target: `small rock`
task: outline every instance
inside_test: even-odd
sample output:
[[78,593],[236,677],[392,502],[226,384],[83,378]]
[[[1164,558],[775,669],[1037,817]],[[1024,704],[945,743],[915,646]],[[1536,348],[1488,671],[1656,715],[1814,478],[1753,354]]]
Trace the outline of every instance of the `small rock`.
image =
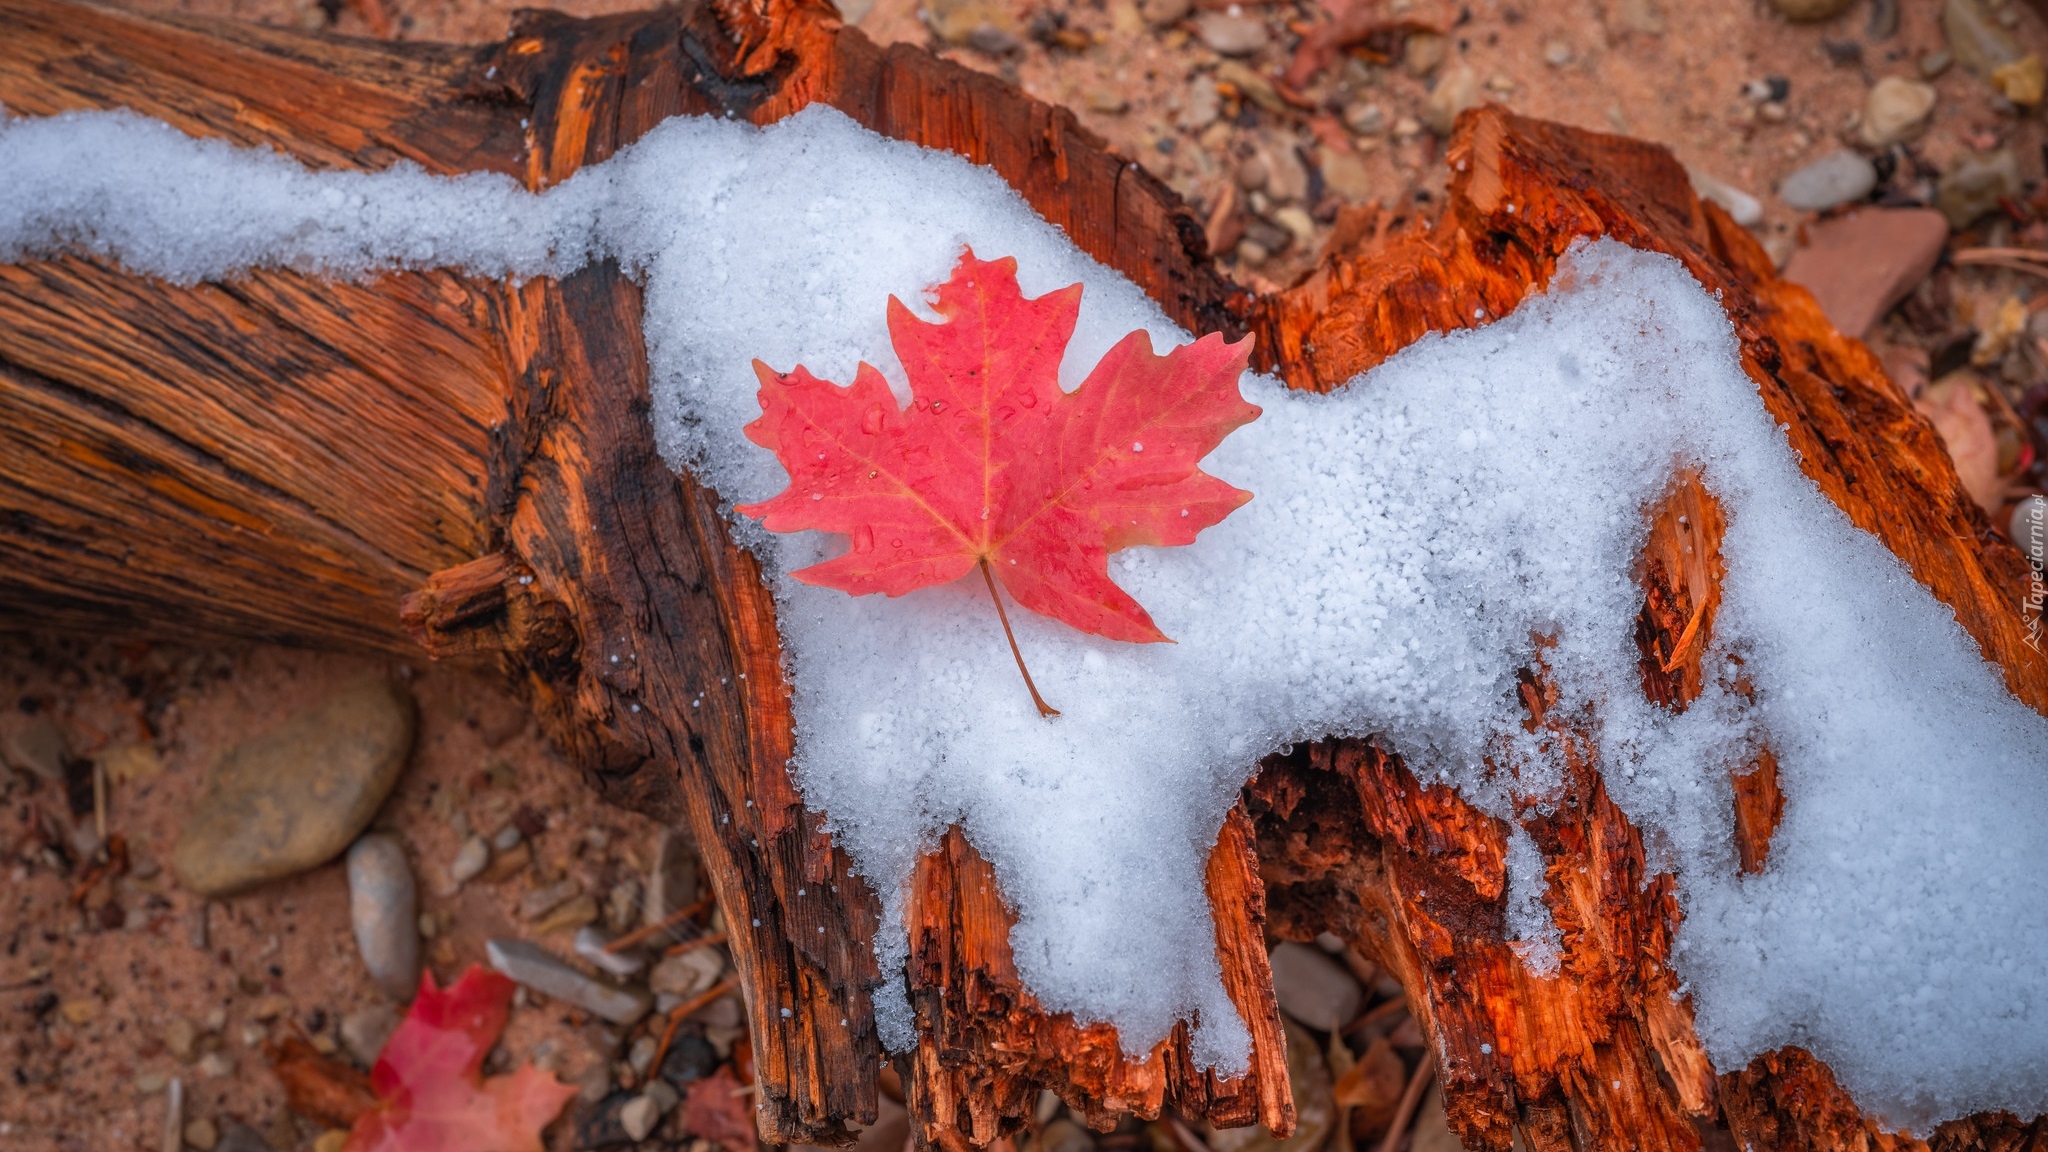
[[1393,136],[1398,140],[1410,139],[1420,134],[1423,129],[1421,122],[1412,116],[1404,115],[1396,119],[1392,131]]
[[1023,40],[1008,28],[993,22],[984,22],[976,26],[970,33],[967,40],[969,46],[986,55],[998,57],[1015,53],[1023,47]]
[[1572,63],[1576,58],[1575,52],[1570,43],[1560,39],[1552,39],[1546,43],[1543,49],[1543,58],[1546,64],[1554,68],[1562,68]]
[[1991,76],[1992,86],[2014,104],[2030,108],[2041,103],[2048,90],[2048,71],[2037,54],[2029,53],[2019,59],[1994,69]]
[[719,1063],[719,1057],[715,1049],[702,1035],[692,1031],[686,1031],[679,1034],[664,1057],[659,1072],[660,1076],[674,1086],[681,1088],[712,1073]]
[[653,862],[646,885],[645,922],[650,925],[664,922],[697,900],[699,889],[698,872],[694,852],[688,837],[680,832],[664,828],[657,839]]
[[1868,95],[1859,130],[1864,142],[1873,147],[1885,147],[1912,139],[1923,130],[1934,109],[1938,95],[1933,85],[1897,77],[1887,77],[1878,81]]
[[487,942],[487,956],[492,966],[516,982],[544,995],[569,1003],[618,1024],[630,1024],[645,1016],[651,1007],[651,997],[640,989],[612,987],[582,974],[538,946],[526,941],[494,939]]
[[197,1067],[201,1075],[208,1079],[221,1079],[233,1074],[236,1066],[233,1058],[222,1052],[216,1051],[207,1054],[200,1059]]
[[1790,90],[1790,79],[1782,76],[1767,76],[1762,78],[1749,81],[1743,86],[1743,95],[1754,103],[1782,103],[1788,99]]
[[1870,162],[1859,154],[1844,150],[1829,154],[1807,164],[1788,175],[1780,185],[1780,195],[1788,205],[1797,210],[1818,212],[1864,198],[1876,185],[1876,173]]
[[1287,115],[1288,106],[1266,76],[1237,60],[1224,60],[1216,68],[1215,79],[1220,84],[1228,84],[1236,89],[1243,98],[1276,115]]
[[140,1095],[152,1095],[165,1091],[170,1081],[169,1073],[156,1069],[146,1069],[136,1074],[133,1081],[134,1088]]
[[325,1131],[315,1138],[312,1145],[312,1152],[344,1152],[349,1140],[349,1131],[336,1129]]
[[1941,15],[1941,24],[1951,53],[1956,61],[1971,72],[1988,81],[1997,69],[2020,59],[2024,51],[2016,39],[1997,24],[1980,0],[1946,0]]
[[1939,211],[1872,207],[1812,225],[1807,230],[1807,246],[1797,249],[1786,266],[1785,277],[1809,289],[1833,324],[1846,335],[1861,337],[1931,272],[1949,236],[1948,222]]
[[1255,154],[1243,159],[1236,168],[1235,177],[1239,186],[1249,191],[1263,189],[1269,177],[1267,168],[1262,158]]
[[531,921],[546,915],[581,894],[581,883],[572,876],[529,892],[518,902],[518,914],[523,919]]
[[91,1023],[99,1015],[100,1005],[96,999],[79,999],[62,1002],[59,1006],[59,1013],[67,1022],[75,1026],[81,1026]]
[[1256,244],[1268,254],[1276,254],[1285,251],[1292,242],[1292,234],[1280,227],[1265,220],[1255,219],[1248,223],[1246,231],[1248,242]]
[[273,1146],[263,1135],[247,1125],[234,1121],[228,1121],[222,1129],[215,1152],[274,1152]]
[[1631,33],[1660,38],[1666,30],[1666,21],[1652,0],[1610,0],[1607,13],[1609,27],[1615,32],[1625,34]]
[[1263,21],[1222,11],[1209,11],[1196,16],[1194,23],[1197,36],[1213,51],[1224,56],[1245,56],[1253,54],[1266,47],[1270,41],[1270,34]]
[[1689,175],[1694,189],[1701,198],[1717,204],[1738,224],[1744,227],[1754,227],[1763,220],[1763,208],[1757,198],[1733,186],[1700,172],[1692,171]]
[[644,1077],[651,1068],[657,1049],[657,1041],[653,1036],[644,1035],[635,1040],[628,1053],[627,1063],[636,1076]]
[[1214,83],[1206,78],[1197,77],[1190,83],[1188,96],[1184,102],[1178,121],[1179,126],[1185,130],[1198,133],[1216,123],[1221,113],[1221,99]]
[[[621,1121],[622,1111],[638,1097],[624,1091],[597,1096],[594,1103],[576,1119],[573,1147],[577,1149],[606,1149],[637,1142],[625,1129]],[[609,1082],[608,1076],[605,1082],[608,1090]]]
[[719,998],[699,1011],[695,1016],[707,1026],[707,1039],[716,1040],[709,1030],[740,1028],[745,1023],[744,1007],[737,997],[728,995]]
[[420,982],[420,945],[415,882],[403,848],[394,836],[378,832],[362,836],[349,850],[347,861],[351,924],[361,957],[374,982],[396,1002],[410,1003]]
[[2001,198],[2017,198],[2022,194],[2023,187],[2015,156],[2010,149],[2001,149],[1987,155],[1963,155],[1941,177],[1937,186],[1937,205],[1952,227],[1959,229],[1966,227],[1981,216],[1997,207]]
[[1255,154],[1267,173],[1263,186],[1264,192],[1276,201],[1285,203],[1304,199],[1308,189],[1308,172],[1291,140],[1282,138],[1262,143]]
[[253,1001],[247,1013],[250,1018],[263,1021],[270,1021],[292,1013],[293,1007],[291,999],[283,994],[272,993],[264,995]]
[[0,760],[11,766],[34,774],[51,783],[62,784],[65,778],[64,762],[68,757],[67,741],[62,730],[48,714],[40,713],[22,720],[19,725],[0,730]]
[[605,903],[605,923],[615,932],[624,932],[632,927],[643,903],[641,885],[637,879],[630,877],[613,885],[609,891]]
[[2039,570],[2044,558],[2048,558],[2048,498],[2037,494],[2028,496],[2013,506],[2008,524],[2008,536]]
[[526,839],[516,823],[508,823],[491,837],[490,847],[497,852],[507,852],[519,846]]
[[973,43],[976,35],[986,29],[991,33],[1006,34],[1012,43],[1021,43],[1016,36],[1021,30],[1016,17],[1008,5],[992,0],[927,0],[921,9],[925,22],[941,40],[948,44],[980,46]]
[[1343,114],[1344,123],[1355,134],[1363,136],[1377,136],[1386,132],[1387,120],[1384,108],[1376,103],[1361,101],[1348,105]]
[[716,984],[724,969],[723,959],[716,949],[707,947],[665,958],[654,966],[648,977],[649,990],[657,994],[687,999],[700,994]]
[[589,895],[581,895],[569,901],[534,923],[532,932],[539,936],[548,936],[589,925],[598,919],[600,912],[596,899]]
[[448,869],[451,880],[458,886],[480,875],[491,862],[491,853],[488,845],[481,837],[471,836],[461,844]]
[[101,756],[101,765],[111,781],[116,784],[124,784],[151,779],[162,773],[162,761],[155,748],[147,744],[129,743],[114,747]]
[[385,1044],[400,1022],[400,1015],[389,1004],[379,1003],[343,1015],[339,1026],[342,1043],[351,1056],[365,1067],[374,1065]]
[[417,713],[411,695],[385,677],[377,676],[357,680],[320,703],[293,716],[275,733],[234,746],[215,764],[180,835],[173,860],[181,884],[207,897],[234,893],[317,866],[339,854],[365,828],[396,782],[412,747]]
[[1423,119],[1439,137],[1447,137],[1451,132],[1459,113],[1482,103],[1482,92],[1477,73],[1468,65],[1462,62],[1441,75],[1433,87],[1425,104]]
[[214,1124],[202,1116],[189,1122],[184,1126],[183,1137],[185,1144],[202,1152],[212,1152],[219,1141],[219,1134]]
[[198,1026],[187,1017],[173,1017],[165,1027],[162,1038],[166,1048],[173,1057],[183,1063],[191,1063],[198,1055],[198,1042],[202,1034]]
[[602,931],[593,926],[586,926],[578,930],[572,942],[572,948],[577,955],[611,976],[622,978],[633,976],[645,967],[645,958],[635,950],[616,952],[605,951],[611,939]]
[[1822,39],[1822,50],[1832,64],[1838,67],[1845,67],[1860,63],[1862,59],[1862,46],[1860,42],[1849,40]]
[[1433,33],[1411,33],[1406,39],[1401,64],[1412,76],[1425,77],[1434,72],[1442,64],[1447,52],[1446,38]]
[[182,1079],[172,1078],[168,1084],[164,1117],[160,1135],[159,1146],[162,1152],[182,1152],[183,1147],[185,1087]]
[[1336,1031],[1356,1017],[1363,1005],[1363,991],[1351,973],[1318,949],[1292,942],[1283,942],[1275,948],[1270,957],[1273,986],[1281,1010],[1297,1021],[1325,1032]]
[[1128,98],[1120,91],[1110,87],[1090,87],[1084,94],[1084,100],[1088,108],[1092,111],[1105,114],[1121,114],[1128,111],[1130,104]]
[[1192,9],[1192,0],[1142,0],[1141,13],[1146,20],[1156,26],[1170,25],[1186,18]]
[[[577,1081],[578,1099],[587,1105],[604,1099],[611,1091],[612,1085],[611,1072],[608,1064],[600,1061],[593,1064]],[[578,1147],[586,1147],[590,1146],[579,1141]]]
[[1953,63],[1953,55],[1946,50],[1938,50],[1922,56],[1917,66],[1922,76],[1927,79],[1934,79],[1946,72]]
[[1326,188],[1340,199],[1350,203],[1361,203],[1372,196],[1372,180],[1371,171],[1364,158],[1354,153],[1325,150],[1320,166]]
[[620,1109],[618,1114],[621,1127],[630,1140],[636,1143],[645,1140],[660,1120],[661,1114],[655,1101],[648,1096],[642,1095],[627,1101]]
[[1287,205],[1275,210],[1272,216],[1274,223],[1285,229],[1290,235],[1295,245],[1305,247],[1311,244],[1315,237],[1315,222],[1306,210],[1297,205]]

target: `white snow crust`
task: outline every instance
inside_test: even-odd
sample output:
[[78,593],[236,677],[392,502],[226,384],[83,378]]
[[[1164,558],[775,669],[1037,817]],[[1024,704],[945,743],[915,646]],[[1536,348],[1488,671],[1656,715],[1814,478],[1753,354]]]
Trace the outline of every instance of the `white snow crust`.
[[[1205,465],[1256,498],[1190,547],[1121,552],[1111,570],[1178,644],[1114,644],[1020,612],[1019,641],[1059,719],[1040,720],[1023,691],[984,589],[969,580],[892,600],[804,587],[784,575],[844,546],[814,534],[778,537],[737,525],[771,573],[795,692],[799,785],[885,900],[878,1019],[892,1048],[911,1041],[900,985],[902,886],[919,851],[955,822],[991,861],[1019,918],[1012,941],[1021,975],[1049,1009],[1115,1023],[1134,1052],[1190,1020],[1200,1062],[1243,1068],[1249,1036],[1221,988],[1202,862],[1257,758],[1297,740],[1373,733],[1510,825],[1554,801],[1560,778],[1553,750],[1523,731],[1513,683],[1540,633],[1566,709],[1592,719],[1608,787],[1679,884],[1686,918],[1673,953],[1716,1067],[1729,1071],[1780,1045],[1803,1044],[1829,1063],[1867,1113],[1916,1130],[1980,1109],[2048,1110],[2048,721],[2017,703],[1948,610],[1806,480],[1737,361],[1737,342],[1721,309],[1675,261],[1602,240],[1575,248],[1553,288],[1487,328],[1422,340],[1332,395],[1304,395],[1253,375],[1242,386],[1265,415],[1227,440]],[[671,120],[615,159],[537,197],[496,176],[310,173],[277,156],[193,141],[162,125],[115,112],[0,124],[0,259],[79,249],[184,283],[271,264],[342,275],[446,264],[489,275],[556,273],[609,254],[644,281],[660,445],[734,501],[765,499],[785,484],[780,466],[739,432],[757,412],[752,357],[845,382],[864,358],[904,387],[883,326],[888,293],[917,304],[968,243],[982,256],[1016,255],[1027,294],[1083,281],[1082,319],[1062,372],[1069,388],[1123,332],[1144,327],[1160,345],[1190,340],[1130,283],[1084,256],[988,170],[868,133],[817,107],[764,130],[713,120]],[[1682,467],[1698,467],[1727,512],[1725,597],[1707,667],[1738,658],[1757,695],[1752,707],[1717,677],[1689,711],[1674,716],[1641,699],[1632,630],[1641,595],[1629,576],[1652,506]],[[1744,878],[1733,855],[1730,772],[1766,743],[1778,756],[1787,806],[1764,874]],[[1539,975],[1571,962],[1535,841],[1511,827],[1508,931]]]

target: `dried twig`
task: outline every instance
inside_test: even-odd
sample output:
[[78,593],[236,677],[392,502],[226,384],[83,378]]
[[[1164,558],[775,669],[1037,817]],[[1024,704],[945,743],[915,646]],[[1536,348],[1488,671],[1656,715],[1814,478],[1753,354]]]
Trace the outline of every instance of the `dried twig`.
[[664,932],[672,930],[701,913],[711,905],[713,899],[707,895],[658,922],[627,933],[605,945],[604,951],[614,954],[636,946]]
[[681,1024],[687,1017],[735,989],[737,985],[737,977],[728,977],[709,990],[679,1005],[669,1013],[667,1022],[653,1058],[649,1066],[652,1073],[657,1074]]
[[1365,1030],[1406,1010],[1407,1006],[1404,998],[1397,997],[1388,1000],[1363,1013],[1341,1030],[1344,1035],[1349,1036]]
[[1429,1081],[1434,1070],[1434,1051],[1426,1051],[1421,1061],[1412,1074],[1400,1100],[1390,1128],[1378,1147],[1378,1152],[1393,1152],[1406,1132],[1419,1105],[1423,1092]]
[[673,945],[664,951],[664,957],[673,957],[722,943],[727,939],[727,933],[721,931],[711,933]]

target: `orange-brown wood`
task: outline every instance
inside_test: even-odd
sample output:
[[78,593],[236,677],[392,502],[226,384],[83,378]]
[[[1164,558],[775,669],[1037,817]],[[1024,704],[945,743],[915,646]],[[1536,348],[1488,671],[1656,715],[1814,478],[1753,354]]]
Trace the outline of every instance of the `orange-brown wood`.
[[[184,290],[67,258],[0,269],[0,612],[35,625],[263,639],[479,661],[520,683],[555,741],[604,794],[689,827],[724,911],[749,1007],[764,1137],[830,1143],[873,1115],[880,1054],[870,1007],[878,904],[788,781],[793,739],[772,604],[752,557],[731,544],[716,493],[666,467],[652,444],[638,288],[609,265],[517,287],[433,272],[341,285],[270,271]],[[220,23],[145,18],[44,0],[0,0],[0,103],[17,115],[125,105],[199,135],[276,147],[312,166],[507,172],[538,188],[604,159],[671,114],[720,114],[765,122],[821,101],[880,132],[986,162],[1083,249],[1133,279],[1192,331],[1254,332],[1260,360],[1300,388],[1334,388],[1428,332],[1488,323],[1546,284],[1571,242],[1601,234],[1674,256],[1725,303],[1749,372],[1817,485],[1951,607],[2021,700],[2048,709],[2048,662],[2024,643],[2024,560],[1992,533],[1958,484],[1937,440],[1858,343],[1842,338],[1658,147],[1481,110],[1467,114],[1449,148],[1450,199],[1434,221],[1352,212],[1313,275],[1267,298],[1232,289],[1205,259],[1202,226],[1162,185],[1082,131],[1071,115],[906,46],[878,49],[813,0],[712,0],[590,22],[534,13],[502,44],[460,48],[355,43]],[[909,992],[922,1032],[903,1079],[921,1140],[956,1148],[1002,1140],[1047,1085],[1099,1123],[1125,1111],[1288,1126],[1291,1107],[1264,943],[1332,931],[1397,975],[1433,1038],[1452,1124],[1473,1148],[1691,1149],[1716,1125],[1755,1148],[1920,1147],[1872,1132],[1821,1064],[1793,1049],[1716,1077],[1666,962],[1680,907],[1554,697],[1539,658],[1522,677],[1530,727],[1568,751],[1568,780],[1554,808],[1514,814],[1543,852],[1566,959],[1557,980],[1537,979],[1504,937],[1506,824],[1410,773],[1393,747],[1330,741],[1267,760],[1223,828],[1206,874],[1226,987],[1255,1034],[1252,1075],[1227,1083],[1192,1068],[1181,1034],[1135,1061],[1108,1027],[1044,1014],[1017,980],[994,874],[957,831],[920,864],[911,894]],[[1702,691],[1720,581],[1718,506],[1694,478],[1681,477],[1648,522],[1638,626],[1646,699],[1681,709]],[[1741,866],[1763,868],[1783,799],[1769,755],[1730,783]],[[1979,1116],[1932,1134],[1935,1148],[2018,1148],[2043,1139],[2039,1124]]]

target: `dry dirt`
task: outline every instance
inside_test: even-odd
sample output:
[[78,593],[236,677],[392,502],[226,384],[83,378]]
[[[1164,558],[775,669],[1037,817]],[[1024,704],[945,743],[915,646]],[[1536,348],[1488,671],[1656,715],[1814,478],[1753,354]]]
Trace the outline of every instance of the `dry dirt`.
[[[1005,75],[1038,97],[1071,106],[1090,128],[1173,185],[1206,219],[1225,195],[1246,204],[1247,163],[1266,168],[1265,217],[1296,207],[1311,226],[1296,238],[1270,222],[1229,255],[1228,270],[1251,286],[1283,285],[1310,269],[1337,202],[1373,200],[1404,214],[1431,216],[1443,190],[1440,139],[1423,125],[1431,86],[1447,70],[1467,65],[1491,97],[1521,112],[1662,142],[1692,169],[1745,189],[1764,202],[1759,236],[1782,257],[1810,221],[1775,194],[1787,172],[1845,144],[1877,79],[1920,75],[1920,62],[1944,46],[1935,2],[1906,0],[1895,34],[1872,37],[1870,0],[1820,24],[1789,25],[1765,2],[1474,0],[1462,7],[1414,3],[1410,15],[1440,21],[1442,60],[1426,70],[1427,45],[1378,64],[1354,54],[1303,87],[1300,106],[1256,91],[1288,65],[1295,35],[1320,17],[1314,2],[1185,8],[1184,0],[978,1],[994,52],[942,42],[930,28],[968,0],[924,11],[919,0],[865,0],[856,24],[875,40],[930,45],[966,66]],[[54,715],[80,758],[138,745],[155,752],[158,769],[109,781],[104,831],[126,838],[133,869],[74,897],[98,814],[75,815],[61,790],[0,768],[0,876],[0,1149],[162,1149],[163,1079],[185,1078],[189,1117],[249,1123],[279,1149],[313,1147],[320,1127],[292,1117],[260,1054],[262,1040],[294,1032],[332,1043],[340,1017],[375,997],[349,936],[345,879],[335,863],[246,896],[207,903],[179,889],[165,865],[183,813],[213,759],[364,665],[361,659],[266,648],[183,649],[132,642],[0,635],[0,713]],[[646,819],[599,804],[497,686],[423,662],[399,668],[420,704],[420,735],[410,769],[378,819],[410,844],[426,909],[440,930],[427,954],[443,981],[481,958],[486,937],[524,932],[511,908],[531,885],[566,874],[600,897],[645,869],[658,830]],[[1926,134],[1898,152],[1894,198],[1911,199],[1967,151],[2012,146],[2031,191],[2042,177],[2041,117],[2001,100],[1984,81],[1955,66],[1932,78],[1940,97]],[[2025,272],[1950,270],[1871,337],[1906,376],[2011,298],[2032,305],[2035,283]],[[449,890],[444,871],[456,848],[455,813],[489,831],[523,806],[543,816],[533,865],[508,881]],[[542,1058],[572,1082],[610,1063],[614,1041],[569,1010],[532,1005],[514,1013],[502,1059]],[[136,8],[255,20],[343,36],[369,36],[363,0],[138,0]],[[397,37],[471,42],[505,35],[514,5],[496,0],[381,0]],[[1270,46],[1228,64],[1191,27],[1202,12],[1247,16],[1266,25]],[[2024,201],[1951,241],[1954,246],[2043,243],[2043,230]],[[2043,379],[2033,327],[1989,375],[2015,406]],[[2003,18],[2027,49],[2048,52],[2037,11],[2012,3]],[[165,1034],[181,1018],[208,1035],[187,1063],[166,1048]],[[639,7],[635,0],[572,0],[557,6],[580,15]],[[2040,480],[2017,458],[2000,465],[2010,492]],[[1782,101],[1759,101],[1744,88],[1776,76],[1789,84]],[[1290,158],[1310,176],[1297,192],[1271,172]],[[1220,73],[1230,85],[1212,116],[1201,107]]]

